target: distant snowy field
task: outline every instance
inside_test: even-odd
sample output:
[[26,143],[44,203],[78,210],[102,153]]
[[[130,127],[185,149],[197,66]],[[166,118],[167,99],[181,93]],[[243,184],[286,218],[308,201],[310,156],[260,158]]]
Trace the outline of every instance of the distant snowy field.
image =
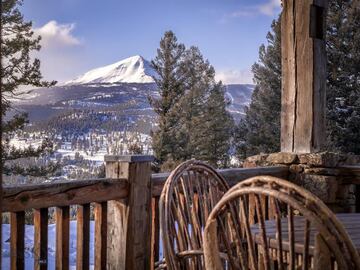
[[[31,225],[26,225],[25,230],[25,270],[33,269],[34,265],[34,256],[33,252],[34,242],[34,227]],[[10,236],[10,224],[3,224],[2,227],[2,269],[10,269],[10,244],[9,240]],[[55,269],[55,260],[56,224],[49,224],[48,229],[48,269]],[[69,259],[70,263],[70,269],[76,269],[76,237],[77,233],[76,226],[76,221],[70,221],[70,255]],[[90,269],[94,269],[94,223],[95,222],[91,221],[90,228]]]

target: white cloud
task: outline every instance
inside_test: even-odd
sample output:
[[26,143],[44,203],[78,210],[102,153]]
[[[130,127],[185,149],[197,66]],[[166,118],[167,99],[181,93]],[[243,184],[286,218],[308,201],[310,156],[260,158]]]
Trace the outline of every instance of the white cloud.
[[259,15],[273,16],[278,12],[279,12],[281,5],[281,0],[267,0],[266,3],[255,5],[243,7],[240,9],[231,13],[226,15],[222,20],[222,22],[226,22],[226,19],[232,18],[247,17],[251,17]]
[[258,6],[258,8],[259,12],[265,15],[272,16],[277,12],[281,5],[281,0],[270,0],[266,3]]
[[217,80],[221,80],[224,84],[253,84],[253,73],[249,70],[242,70],[228,69],[226,70],[221,70],[216,72],[216,78]]
[[65,24],[61,24],[54,20],[47,23],[41,27],[34,29],[34,32],[42,37],[41,44],[45,47],[63,47],[76,46],[81,44],[80,40],[76,37],[72,33],[75,27],[75,23]]

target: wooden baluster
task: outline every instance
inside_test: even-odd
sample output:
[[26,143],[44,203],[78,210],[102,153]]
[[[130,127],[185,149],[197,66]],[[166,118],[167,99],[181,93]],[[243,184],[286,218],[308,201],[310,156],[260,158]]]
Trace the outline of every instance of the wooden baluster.
[[283,270],[285,266],[284,264],[283,257],[283,251],[282,232],[281,217],[281,213],[279,203],[276,198],[272,198],[272,207],[274,210],[276,221],[276,236],[278,248],[277,253],[277,258],[278,262],[279,270]]
[[89,269],[89,253],[90,231],[90,204],[85,204],[77,206],[77,255],[76,266],[77,270],[84,270]]
[[97,270],[106,269],[107,247],[107,202],[104,202],[100,203],[96,203],[95,206],[95,246],[94,253],[95,261],[95,265],[94,269]]
[[240,197],[239,206],[240,204],[240,214],[241,214],[240,218],[241,226],[243,226],[245,231],[249,255],[249,259],[250,269],[256,269],[257,263],[257,259],[255,249],[254,239],[253,239],[250,227],[249,212],[249,208],[247,204],[248,202],[246,196],[242,196],[244,197]]
[[12,212],[11,215],[11,226],[10,247],[11,269],[14,270],[20,270],[24,269],[24,248],[25,226],[25,212],[21,211],[23,212]]
[[152,250],[151,255],[151,269],[154,269],[155,263],[159,261],[159,245],[160,241],[159,236],[160,232],[159,217],[159,197],[153,197],[152,200],[152,227],[151,246]]
[[290,270],[294,270],[295,268],[295,245],[294,225],[293,211],[291,207],[291,206],[288,205],[288,225],[289,243],[290,249],[289,254],[290,258],[289,259],[289,268]]
[[67,206],[65,207],[57,207],[56,210],[56,270],[65,270],[69,269],[69,207]]
[[259,224],[259,229],[260,229],[262,244],[261,242],[261,247],[259,250],[259,262],[261,257],[264,261],[264,264],[261,263],[261,267],[264,266],[264,269],[269,270],[267,269],[271,269],[270,264],[270,259],[269,250],[265,226],[265,220],[263,210],[261,206],[261,196],[255,194],[255,204],[256,212]]
[[43,208],[34,210],[34,270],[47,270],[48,260],[47,254],[48,252],[48,208]]
[[309,252],[310,234],[310,221],[306,219],[304,222],[305,222],[304,235],[304,249],[303,256],[302,269],[305,270],[309,268]]

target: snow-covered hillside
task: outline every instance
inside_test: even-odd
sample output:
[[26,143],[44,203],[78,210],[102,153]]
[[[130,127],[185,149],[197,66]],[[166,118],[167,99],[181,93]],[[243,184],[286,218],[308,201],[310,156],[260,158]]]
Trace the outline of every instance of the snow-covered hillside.
[[137,55],[106,66],[97,68],[89,71],[75,79],[67,82],[66,85],[91,84],[124,83],[150,83],[154,82],[154,78],[156,74],[149,61],[145,60],[142,56]]

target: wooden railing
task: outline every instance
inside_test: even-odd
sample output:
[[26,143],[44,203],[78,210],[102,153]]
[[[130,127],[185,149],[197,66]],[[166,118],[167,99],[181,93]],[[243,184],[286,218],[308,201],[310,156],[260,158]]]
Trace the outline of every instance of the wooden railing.
[[[159,257],[159,249],[160,245],[158,204],[160,195],[168,174],[151,174],[150,166],[152,158],[148,156],[106,156],[106,175],[108,179],[70,181],[12,187],[4,187],[2,206],[3,212],[10,212],[11,220],[10,244],[11,248],[11,269],[24,269],[25,210],[34,209],[34,269],[47,269],[48,265],[47,251],[48,247],[48,208],[55,207],[56,237],[56,269],[69,269],[69,238],[70,206],[77,205],[77,246],[76,269],[89,269],[90,231],[90,205],[94,205],[94,269],[151,269]],[[287,179],[288,167],[268,167],[250,169],[228,169],[219,171],[231,185],[253,176],[260,175],[271,175]]]
[[[94,269],[151,269],[155,262],[159,260],[160,237],[158,204],[160,195],[169,173],[151,174],[150,166],[152,158],[148,156],[107,156],[106,161],[106,171],[107,179],[69,181],[11,187],[3,187],[2,212],[10,212],[11,230],[10,243],[11,269],[24,269],[24,263],[25,211],[34,209],[34,269],[47,269],[48,227],[49,208],[55,207],[56,239],[56,269],[69,269],[69,238],[70,206],[77,206],[76,218],[77,222],[77,248],[76,269],[89,269],[90,231],[90,204],[94,210]],[[219,171],[231,186],[250,177],[260,175],[270,175],[287,179],[289,171],[287,166],[282,167],[265,167],[246,169],[227,169]],[[360,166],[348,166],[340,168],[343,184],[349,184],[360,185]],[[356,194],[360,199],[359,188]]]
[[10,242],[10,261],[11,269],[24,269],[25,210],[34,209],[34,269],[47,269],[48,239],[48,208],[55,207],[56,237],[56,269],[68,269],[69,265],[69,232],[70,210],[70,205],[77,205],[77,269],[89,269],[89,249],[90,227],[90,203],[94,203],[95,221],[95,245],[94,249],[95,257],[95,269],[106,269],[107,217],[107,201],[115,199],[124,199],[128,197],[128,183],[126,179],[119,179],[115,180],[107,179],[101,179],[97,180],[91,180],[71,181],[13,187],[4,187],[3,191],[2,212],[10,212],[11,229]]

